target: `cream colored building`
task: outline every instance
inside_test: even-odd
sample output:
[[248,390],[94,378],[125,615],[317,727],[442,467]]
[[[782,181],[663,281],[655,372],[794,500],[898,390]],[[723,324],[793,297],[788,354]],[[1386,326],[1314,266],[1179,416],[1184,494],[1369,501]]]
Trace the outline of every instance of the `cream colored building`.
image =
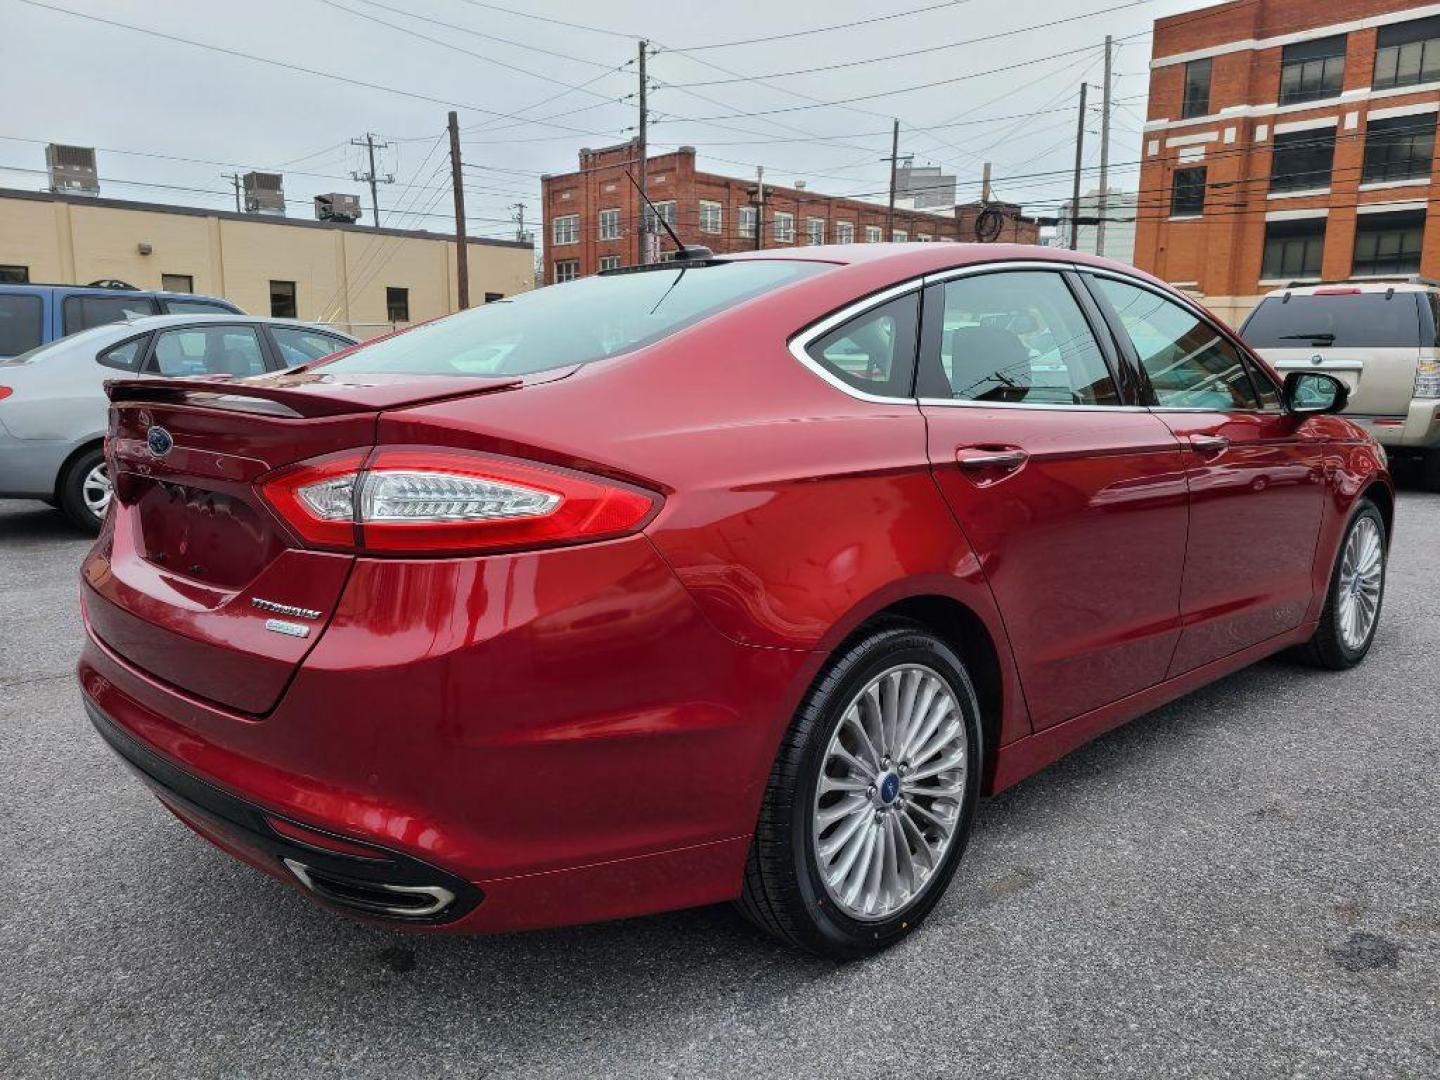
[[[453,235],[39,192],[0,188],[0,280],[24,275],[33,283],[83,284],[102,279],[118,279],[142,289],[172,289],[225,297],[250,314],[281,314],[331,324],[366,338],[389,330],[393,325],[426,320],[458,310],[455,247]],[[534,287],[532,244],[527,242],[472,238],[467,242],[471,306]],[[294,311],[283,310],[293,294]]]

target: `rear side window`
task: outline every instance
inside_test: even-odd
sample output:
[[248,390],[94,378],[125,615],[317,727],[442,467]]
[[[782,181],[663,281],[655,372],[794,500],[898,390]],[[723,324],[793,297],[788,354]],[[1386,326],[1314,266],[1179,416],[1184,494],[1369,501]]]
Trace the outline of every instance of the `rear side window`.
[[1402,347],[1417,348],[1422,345],[1417,292],[1361,293],[1270,297],[1262,301],[1242,327],[1241,336],[1254,348]]
[[853,318],[810,344],[806,352],[827,372],[850,386],[867,393],[890,397],[909,397],[913,374],[918,324],[919,291],[875,307]]
[[830,268],[824,263],[783,260],[756,260],[595,276],[511,296],[374,342],[325,365],[325,371],[493,376],[519,375],[603,359],[653,344],[700,320]]
[[114,346],[98,355],[97,362],[104,366],[132,372],[137,371],[144,352],[144,347],[149,335],[142,335]]
[[64,333],[68,334],[115,322],[156,314],[157,308],[154,298],[121,294],[113,296],[107,295],[84,295],[67,297],[63,303]]
[[157,332],[151,368],[166,376],[176,377],[223,374],[239,377],[261,374],[265,369],[261,347],[255,329],[245,326],[212,326],[186,328]]
[[167,310],[172,313],[187,314],[235,314],[240,312],[232,305],[218,301],[201,299],[183,299],[167,298],[165,302]]
[[1185,307],[1154,292],[1111,279],[1098,277],[1092,279],[1099,293],[1118,316],[1161,408],[1209,409],[1219,411],[1254,410],[1260,406],[1242,354],[1217,329]]
[[43,305],[40,297],[25,295],[0,295],[0,356],[14,356],[38,347],[42,340],[42,319]]

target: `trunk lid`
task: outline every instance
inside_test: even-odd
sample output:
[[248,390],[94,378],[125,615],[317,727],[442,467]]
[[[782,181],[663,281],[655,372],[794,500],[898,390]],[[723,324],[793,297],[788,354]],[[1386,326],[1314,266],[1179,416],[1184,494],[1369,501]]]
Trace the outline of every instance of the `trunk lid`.
[[241,381],[170,379],[107,382],[112,403],[106,452],[116,492],[109,523],[83,567],[88,622],[101,642],[141,669],[180,689],[247,714],[263,714],[273,708],[298,665],[314,645],[338,602],[355,556],[306,549],[260,496],[255,481],[276,469],[319,456],[349,452],[364,455],[373,445],[380,410],[510,389],[522,380],[358,375],[343,377],[301,372]]

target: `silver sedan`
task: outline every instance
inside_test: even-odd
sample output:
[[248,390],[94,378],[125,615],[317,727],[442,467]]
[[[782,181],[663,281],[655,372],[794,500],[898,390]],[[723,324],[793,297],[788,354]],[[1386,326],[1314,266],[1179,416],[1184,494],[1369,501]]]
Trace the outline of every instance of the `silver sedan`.
[[240,377],[279,370],[314,360],[356,343],[353,338],[327,328],[292,321],[236,315],[169,315],[144,317],[80,332],[0,363],[0,497],[40,499],[60,508],[78,527],[97,532],[110,502],[111,489],[102,454],[107,412],[104,381],[121,377],[176,377],[223,374]]

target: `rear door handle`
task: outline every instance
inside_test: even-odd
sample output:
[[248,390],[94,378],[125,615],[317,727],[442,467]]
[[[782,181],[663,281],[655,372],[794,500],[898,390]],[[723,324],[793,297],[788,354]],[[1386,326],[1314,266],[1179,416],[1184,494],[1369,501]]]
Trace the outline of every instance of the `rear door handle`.
[[1022,449],[1004,449],[980,447],[961,447],[956,449],[956,461],[963,470],[974,472],[993,470],[1004,472],[1011,472],[1023,465],[1028,458],[1028,454]]
[[1230,441],[1223,436],[1205,435],[1191,435],[1190,440],[1192,447],[1197,453],[1207,456],[1213,456],[1223,452],[1229,447]]

